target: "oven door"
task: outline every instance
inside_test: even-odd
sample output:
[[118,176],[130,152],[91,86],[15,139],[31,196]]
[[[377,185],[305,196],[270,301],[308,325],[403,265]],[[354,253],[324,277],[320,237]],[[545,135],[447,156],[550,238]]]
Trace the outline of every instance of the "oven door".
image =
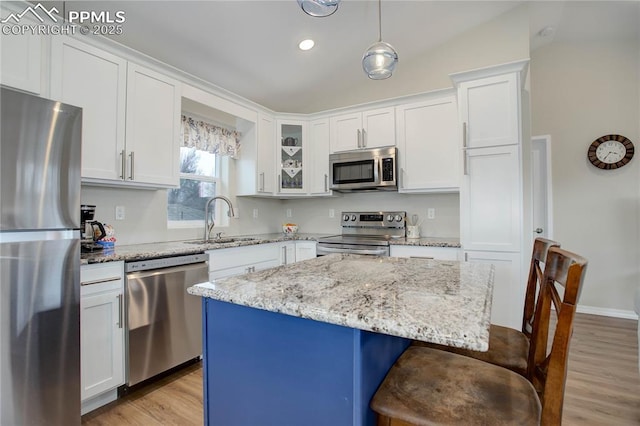
[[334,244],[318,243],[316,251],[317,256],[321,256],[336,253],[356,254],[365,255],[382,256],[389,257],[389,246],[373,246],[354,244]]

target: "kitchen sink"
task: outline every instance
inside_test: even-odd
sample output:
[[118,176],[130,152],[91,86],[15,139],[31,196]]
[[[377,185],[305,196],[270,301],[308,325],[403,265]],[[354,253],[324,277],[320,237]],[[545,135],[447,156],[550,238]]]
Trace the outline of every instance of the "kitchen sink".
[[256,238],[250,237],[231,237],[227,238],[223,237],[221,238],[213,238],[208,241],[201,240],[189,241],[184,242],[187,244],[219,244],[250,241],[256,240]]

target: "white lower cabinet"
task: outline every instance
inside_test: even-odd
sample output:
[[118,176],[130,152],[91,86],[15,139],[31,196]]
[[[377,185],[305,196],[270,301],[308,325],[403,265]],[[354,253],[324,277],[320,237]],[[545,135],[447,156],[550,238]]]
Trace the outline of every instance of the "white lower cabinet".
[[460,260],[461,256],[461,249],[453,247],[442,247],[420,246],[392,245],[390,247],[390,256],[395,257],[406,257],[421,258],[441,260]]
[[298,262],[314,258],[317,256],[316,249],[316,241],[296,241],[295,246],[295,261]]
[[279,243],[269,243],[240,247],[212,250],[206,252],[209,256],[209,277],[210,281],[257,271],[281,265],[281,249],[282,245]]
[[295,263],[297,261],[296,256],[296,244],[293,240],[289,242],[285,242],[280,244],[281,260],[280,264],[283,265]]
[[289,264],[316,257],[316,241],[287,241],[221,249],[211,250],[206,252],[209,256],[209,281],[262,270],[282,265]]
[[522,325],[522,317],[524,297],[524,283],[522,279],[521,263],[521,254],[510,252],[465,251],[464,256],[465,260],[471,262],[477,262],[493,264],[495,268],[491,323],[516,329],[520,329]]
[[84,265],[81,269],[81,298],[80,302],[81,316],[81,389],[82,415],[118,398],[117,387],[123,384],[125,379],[124,356],[124,341],[125,337],[124,318],[124,271],[123,262],[111,262],[102,264]]

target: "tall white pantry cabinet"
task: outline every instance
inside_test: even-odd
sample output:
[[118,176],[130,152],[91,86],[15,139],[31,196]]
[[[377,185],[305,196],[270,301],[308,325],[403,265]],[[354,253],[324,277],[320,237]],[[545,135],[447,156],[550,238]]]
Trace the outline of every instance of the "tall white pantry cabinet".
[[495,265],[494,290],[491,323],[518,329],[521,328],[525,283],[523,255],[531,252],[522,244],[530,238],[523,238],[523,193],[522,151],[523,131],[521,111],[523,77],[528,61],[523,61],[502,66],[451,75],[458,91],[459,114],[462,128],[463,174],[460,196],[460,211],[461,241],[466,261],[490,263]]

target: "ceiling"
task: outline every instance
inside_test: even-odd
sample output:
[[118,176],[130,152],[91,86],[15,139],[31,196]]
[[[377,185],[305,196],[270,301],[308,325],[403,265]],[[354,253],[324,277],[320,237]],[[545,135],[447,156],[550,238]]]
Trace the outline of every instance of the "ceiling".
[[[275,111],[307,113],[343,106],[344,93],[352,87],[383,85],[385,81],[369,82],[361,67],[361,57],[367,47],[377,39],[377,2],[369,0],[343,0],[335,14],[325,18],[314,18],[302,13],[295,0],[218,1],[74,1],[54,2],[60,9],[124,11],[126,16],[122,35],[111,37],[115,40]],[[457,36],[518,7],[527,7],[530,18],[531,48],[535,49],[546,43],[559,40],[640,37],[640,3],[636,1],[614,2],[545,1],[537,2],[509,1],[470,1],[384,0],[382,4],[382,38],[397,49],[399,56],[398,69],[420,62],[410,60]],[[306,53],[296,47],[303,38],[313,38],[317,45]],[[541,38],[536,35],[545,25],[555,28],[550,37]]]

